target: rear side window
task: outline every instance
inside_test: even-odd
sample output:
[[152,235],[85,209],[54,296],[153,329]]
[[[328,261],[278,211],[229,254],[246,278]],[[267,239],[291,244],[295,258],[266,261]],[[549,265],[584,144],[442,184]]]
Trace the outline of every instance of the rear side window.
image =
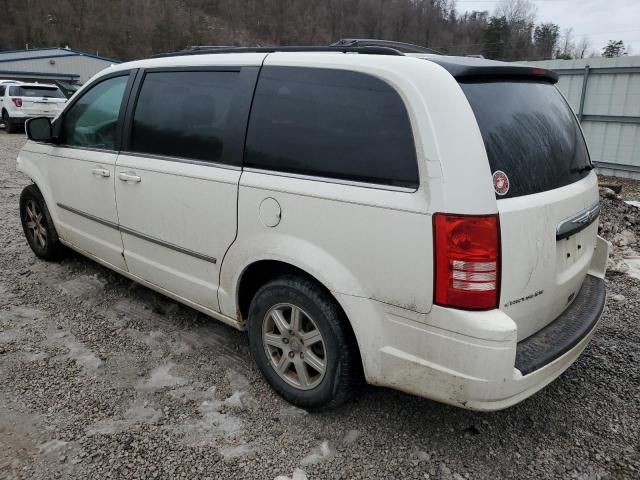
[[505,195],[497,197],[504,198],[533,194],[566,186],[587,176],[591,166],[585,142],[574,114],[555,86],[547,83],[520,81],[495,81],[491,82],[464,82],[461,86],[473,110],[483,138],[492,172],[501,171],[508,177],[509,188]]
[[229,124],[229,117],[238,79],[238,72],[211,71],[188,71],[184,72],[151,72],[146,74],[137,102],[134,115],[130,151],[214,162],[221,161]]
[[244,165],[264,169],[383,184],[414,187],[418,184],[416,153],[411,126],[403,101],[393,88],[381,80],[365,74],[339,70],[289,67],[264,67],[261,72],[254,99],[247,136]]
[[3,96],[5,94],[6,86],[0,86],[0,96]]
[[10,95],[20,97],[31,97],[54,98],[65,98],[61,91],[56,87],[44,87],[46,86],[39,87],[35,87],[15,86],[11,86],[10,89]]

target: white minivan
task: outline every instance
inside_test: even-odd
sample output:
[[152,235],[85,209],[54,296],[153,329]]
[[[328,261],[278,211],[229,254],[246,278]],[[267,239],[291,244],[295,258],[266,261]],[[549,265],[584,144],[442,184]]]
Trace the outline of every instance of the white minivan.
[[470,409],[493,410],[511,406],[543,388],[571,365],[589,343],[604,306],[607,243],[596,234],[599,205],[597,181],[577,118],[555,86],[556,73],[538,68],[474,58],[402,53],[395,48],[377,46],[201,49],[111,66],[86,83],[52,124],[46,117],[27,122],[29,140],[18,156],[18,169],[33,179],[19,200],[25,236],[37,256],[55,260],[65,245],[131,279],[241,330],[247,330],[252,355],[269,383],[284,398],[307,409],[336,405],[348,398],[362,380]]

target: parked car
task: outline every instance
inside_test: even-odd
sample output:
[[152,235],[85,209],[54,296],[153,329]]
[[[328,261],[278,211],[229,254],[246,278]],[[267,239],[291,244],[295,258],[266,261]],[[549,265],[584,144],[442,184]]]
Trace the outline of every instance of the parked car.
[[606,242],[597,235],[598,185],[578,121],[556,86],[557,75],[548,70],[480,59],[402,53],[390,47],[347,47],[203,49],[117,65],[103,71],[79,90],[56,120],[32,119],[26,124],[29,140],[17,158],[18,169],[34,181],[21,194],[20,215],[28,243],[39,258],[54,260],[64,245],[131,279],[236,328],[247,330],[251,353],[268,382],[285,400],[309,409],[336,405],[350,397],[361,380],[471,409],[496,410],[515,404],[544,387],[574,363],[591,338],[605,303]]
[[25,119],[43,116],[54,118],[63,108],[66,102],[66,98],[58,88],[52,85],[8,82],[0,85],[0,105],[2,120],[8,133],[13,133],[24,129]]

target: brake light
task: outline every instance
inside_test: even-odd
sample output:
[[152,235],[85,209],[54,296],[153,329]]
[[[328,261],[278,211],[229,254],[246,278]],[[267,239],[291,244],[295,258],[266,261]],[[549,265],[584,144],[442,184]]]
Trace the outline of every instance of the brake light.
[[11,98],[12,101],[16,107],[22,107],[22,103],[23,103],[21,98]]
[[433,218],[434,240],[434,303],[443,306],[473,310],[487,310],[498,307],[501,269],[500,260],[500,236],[498,215],[466,216],[437,213]]

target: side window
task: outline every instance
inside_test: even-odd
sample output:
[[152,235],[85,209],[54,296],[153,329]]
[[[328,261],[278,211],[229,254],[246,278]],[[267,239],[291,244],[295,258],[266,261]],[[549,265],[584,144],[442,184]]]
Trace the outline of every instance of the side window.
[[123,76],[115,77],[102,81],[83,94],[75,104],[66,113],[63,119],[61,138],[62,144],[71,146],[97,148],[111,150],[115,149],[119,114],[127,83],[130,75]]
[[0,86],[0,96],[4,96],[6,88],[6,86]]
[[222,161],[232,104],[238,81],[239,72],[213,71],[163,72],[149,72],[145,76],[135,109],[130,146],[130,151],[144,153],[214,162]]
[[290,67],[264,67],[261,72],[254,99],[246,141],[245,165],[258,168],[400,186],[418,186],[418,173],[415,148],[411,126],[403,101],[393,88],[381,80],[367,74],[338,70]]

